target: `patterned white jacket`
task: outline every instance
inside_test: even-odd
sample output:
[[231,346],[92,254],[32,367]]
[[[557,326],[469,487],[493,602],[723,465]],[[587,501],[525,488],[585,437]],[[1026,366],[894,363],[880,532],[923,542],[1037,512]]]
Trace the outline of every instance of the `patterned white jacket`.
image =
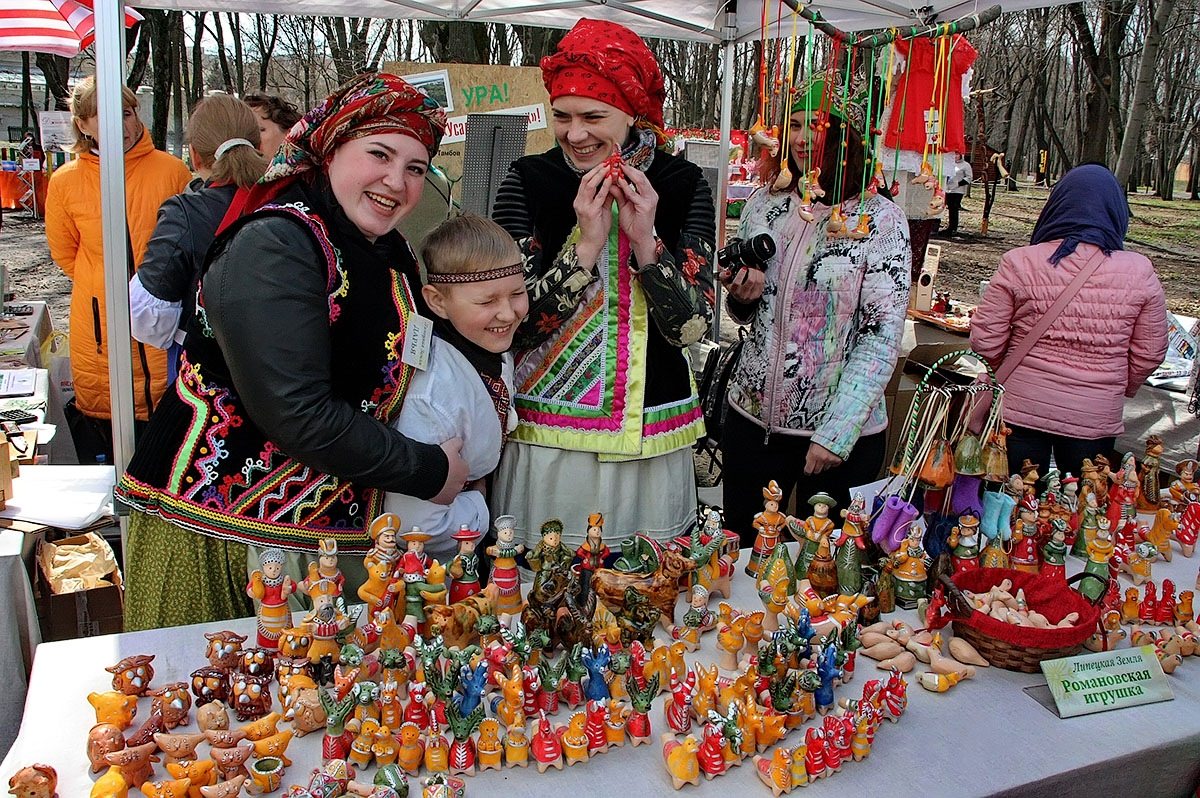
[[909,296],[911,257],[907,221],[901,209],[889,200],[873,194],[861,205],[857,199],[841,203],[849,228],[857,226],[861,211],[870,215],[869,234],[862,239],[826,235],[831,206],[813,205],[814,222],[806,222],[798,216],[798,197],[792,193],[773,193],[761,188],[745,203],[738,232],[744,240],[765,231],[774,237],[778,250],[766,268],[763,298],[750,306],[730,300],[727,307],[736,321],[753,324],[729,387],[730,405],[772,433],[803,435],[845,459],[861,436],[879,432],[888,426],[883,394],[896,364]]

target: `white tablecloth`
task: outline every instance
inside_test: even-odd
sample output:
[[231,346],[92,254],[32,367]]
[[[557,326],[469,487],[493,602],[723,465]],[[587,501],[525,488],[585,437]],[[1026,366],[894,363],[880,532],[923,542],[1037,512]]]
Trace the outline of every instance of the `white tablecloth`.
[[0,596],[5,597],[6,617],[0,624],[0,698],[0,751],[7,751],[17,735],[25,702],[27,682],[26,673],[33,660],[33,651],[41,640],[34,601],[27,572],[22,557],[25,534],[12,530],[0,530]]
[[[1094,798],[1098,795],[1189,796],[1200,778],[1200,659],[1191,659],[1170,679],[1177,698],[1168,702],[1062,720],[1027,696],[1021,688],[1045,682],[1039,674],[1021,674],[989,668],[945,694],[930,694],[916,684],[916,671],[909,675],[909,710],[898,724],[884,723],[867,761],[846,763],[839,774],[812,786],[820,793],[853,796],[955,796],[1008,795]],[[86,734],[95,720],[85,695],[110,689],[110,675],[102,669],[131,654],[155,653],[155,686],[186,679],[191,671],[205,664],[203,632],[227,628],[252,635],[251,620],[109,636],[39,645],[21,733],[0,770],[0,784],[26,763],[44,762],[58,769],[61,797],[85,797],[91,785],[85,753]],[[534,768],[491,771],[469,778],[467,788],[471,796],[521,795],[560,798],[573,795],[675,796],[658,745],[619,748],[572,767],[539,775]],[[685,787],[680,795],[768,795],[748,759],[741,766],[697,788]],[[288,753],[295,761],[283,784],[304,783],[308,771],[318,764],[321,734],[314,733],[293,741]],[[1155,565],[1155,578],[1173,577],[1179,589],[1192,589],[1200,557],[1189,560],[1176,555],[1174,563]],[[864,680],[883,674],[861,656],[852,683],[837,689],[838,697],[858,698]],[[735,605],[758,608],[751,581],[740,572],[749,552],[743,552],[735,582]],[[708,633],[697,658],[709,662],[715,653],[714,633]],[[660,708],[651,715],[655,737],[667,728]],[[802,741],[802,731],[794,731],[785,741],[791,747]],[[148,715],[149,699],[141,699],[138,718]],[[561,710],[555,720],[564,724],[568,713]],[[165,778],[161,764],[154,778]]]

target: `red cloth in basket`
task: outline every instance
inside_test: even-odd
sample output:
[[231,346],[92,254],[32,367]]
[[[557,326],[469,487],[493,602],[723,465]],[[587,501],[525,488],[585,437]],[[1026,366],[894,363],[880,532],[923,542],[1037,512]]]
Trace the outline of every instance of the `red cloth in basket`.
[[1099,609],[1062,580],[1010,569],[978,568],[956,574],[953,581],[959,589],[976,593],[986,593],[1005,579],[1012,580],[1011,594],[1016,595],[1018,589],[1023,590],[1028,607],[1046,617],[1050,623],[1056,624],[1071,612],[1079,612],[1079,620],[1070,627],[1041,628],[1020,626],[1000,621],[975,610],[966,619],[956,615],[957,622],[966,624],[991,637],[1022,647],[1051,649],[1079,645],[1095,632],[1099,619]]

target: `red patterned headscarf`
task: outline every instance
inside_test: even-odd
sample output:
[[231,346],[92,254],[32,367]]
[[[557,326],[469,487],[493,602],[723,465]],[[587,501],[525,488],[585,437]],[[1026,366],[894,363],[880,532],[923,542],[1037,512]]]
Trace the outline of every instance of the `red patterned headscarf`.
[[635,117],[643,118],[656,128],[662,129],[665,91],[662,73],[653,54],[637,34],[621,25],[603,20],[581,19],[561,41],[555,53],[542,59],[541,66],[545,85],[552,101],[563,96],[573,95],[595,99],[613,106]]
[[221,225],[222,230],[234,220],[265,205],[278,195],[300,174],[325,166],[336,149],[347,141],[374,135],[397,133],[415,138],[428,150],[431,159],[436,153],[446,126],[446,115],[437,103],[399,77],[386,73],[365,73],[343,85],[294,125],[259,183],[247,190],[239,190]]

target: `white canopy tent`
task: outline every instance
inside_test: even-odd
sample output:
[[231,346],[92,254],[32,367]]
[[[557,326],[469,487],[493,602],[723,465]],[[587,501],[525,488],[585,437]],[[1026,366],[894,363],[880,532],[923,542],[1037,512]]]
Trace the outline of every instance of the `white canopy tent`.
[[[146,0],[137,6],[158,9],[264,13],[286,15],[322,15],[504,23],[568,29],[583,16],[616,21],[647,37],[703,41],[724,46],[720,128],[723,147],[728,148],[733,77],[734,44],[762,38],[762,1],[697,2],[690,0],[420,0]],[[119,97],[124,70],[121,0],[97,0],[96,9],[96,53],[100,116],[102,226],[104,241],[123,242],[125,234],[124,173],[120,147],[121,105],[106,99]],[[842,31],[856,31],[946,22],[993,5],[994,1],[935,0],[918,8],[891,0],[827,0],[807,6]],[[118,474],[122,473],[133,448],[132,352],[126,347],[109,346],[115,462]],[[108,341],[129,340],[129,313],[124,246],[105,246]],[[791,35],[790,11],[784,6],[781,22],[778,2],[768,2],[768,36]],[[1057,4],[1068,0],[1002,0],[1003,10],[1010,11]],[[719,169],[718,210],[726,193],[726,172]],[[800,22],[800,33],[808,31],[805,23]]]

